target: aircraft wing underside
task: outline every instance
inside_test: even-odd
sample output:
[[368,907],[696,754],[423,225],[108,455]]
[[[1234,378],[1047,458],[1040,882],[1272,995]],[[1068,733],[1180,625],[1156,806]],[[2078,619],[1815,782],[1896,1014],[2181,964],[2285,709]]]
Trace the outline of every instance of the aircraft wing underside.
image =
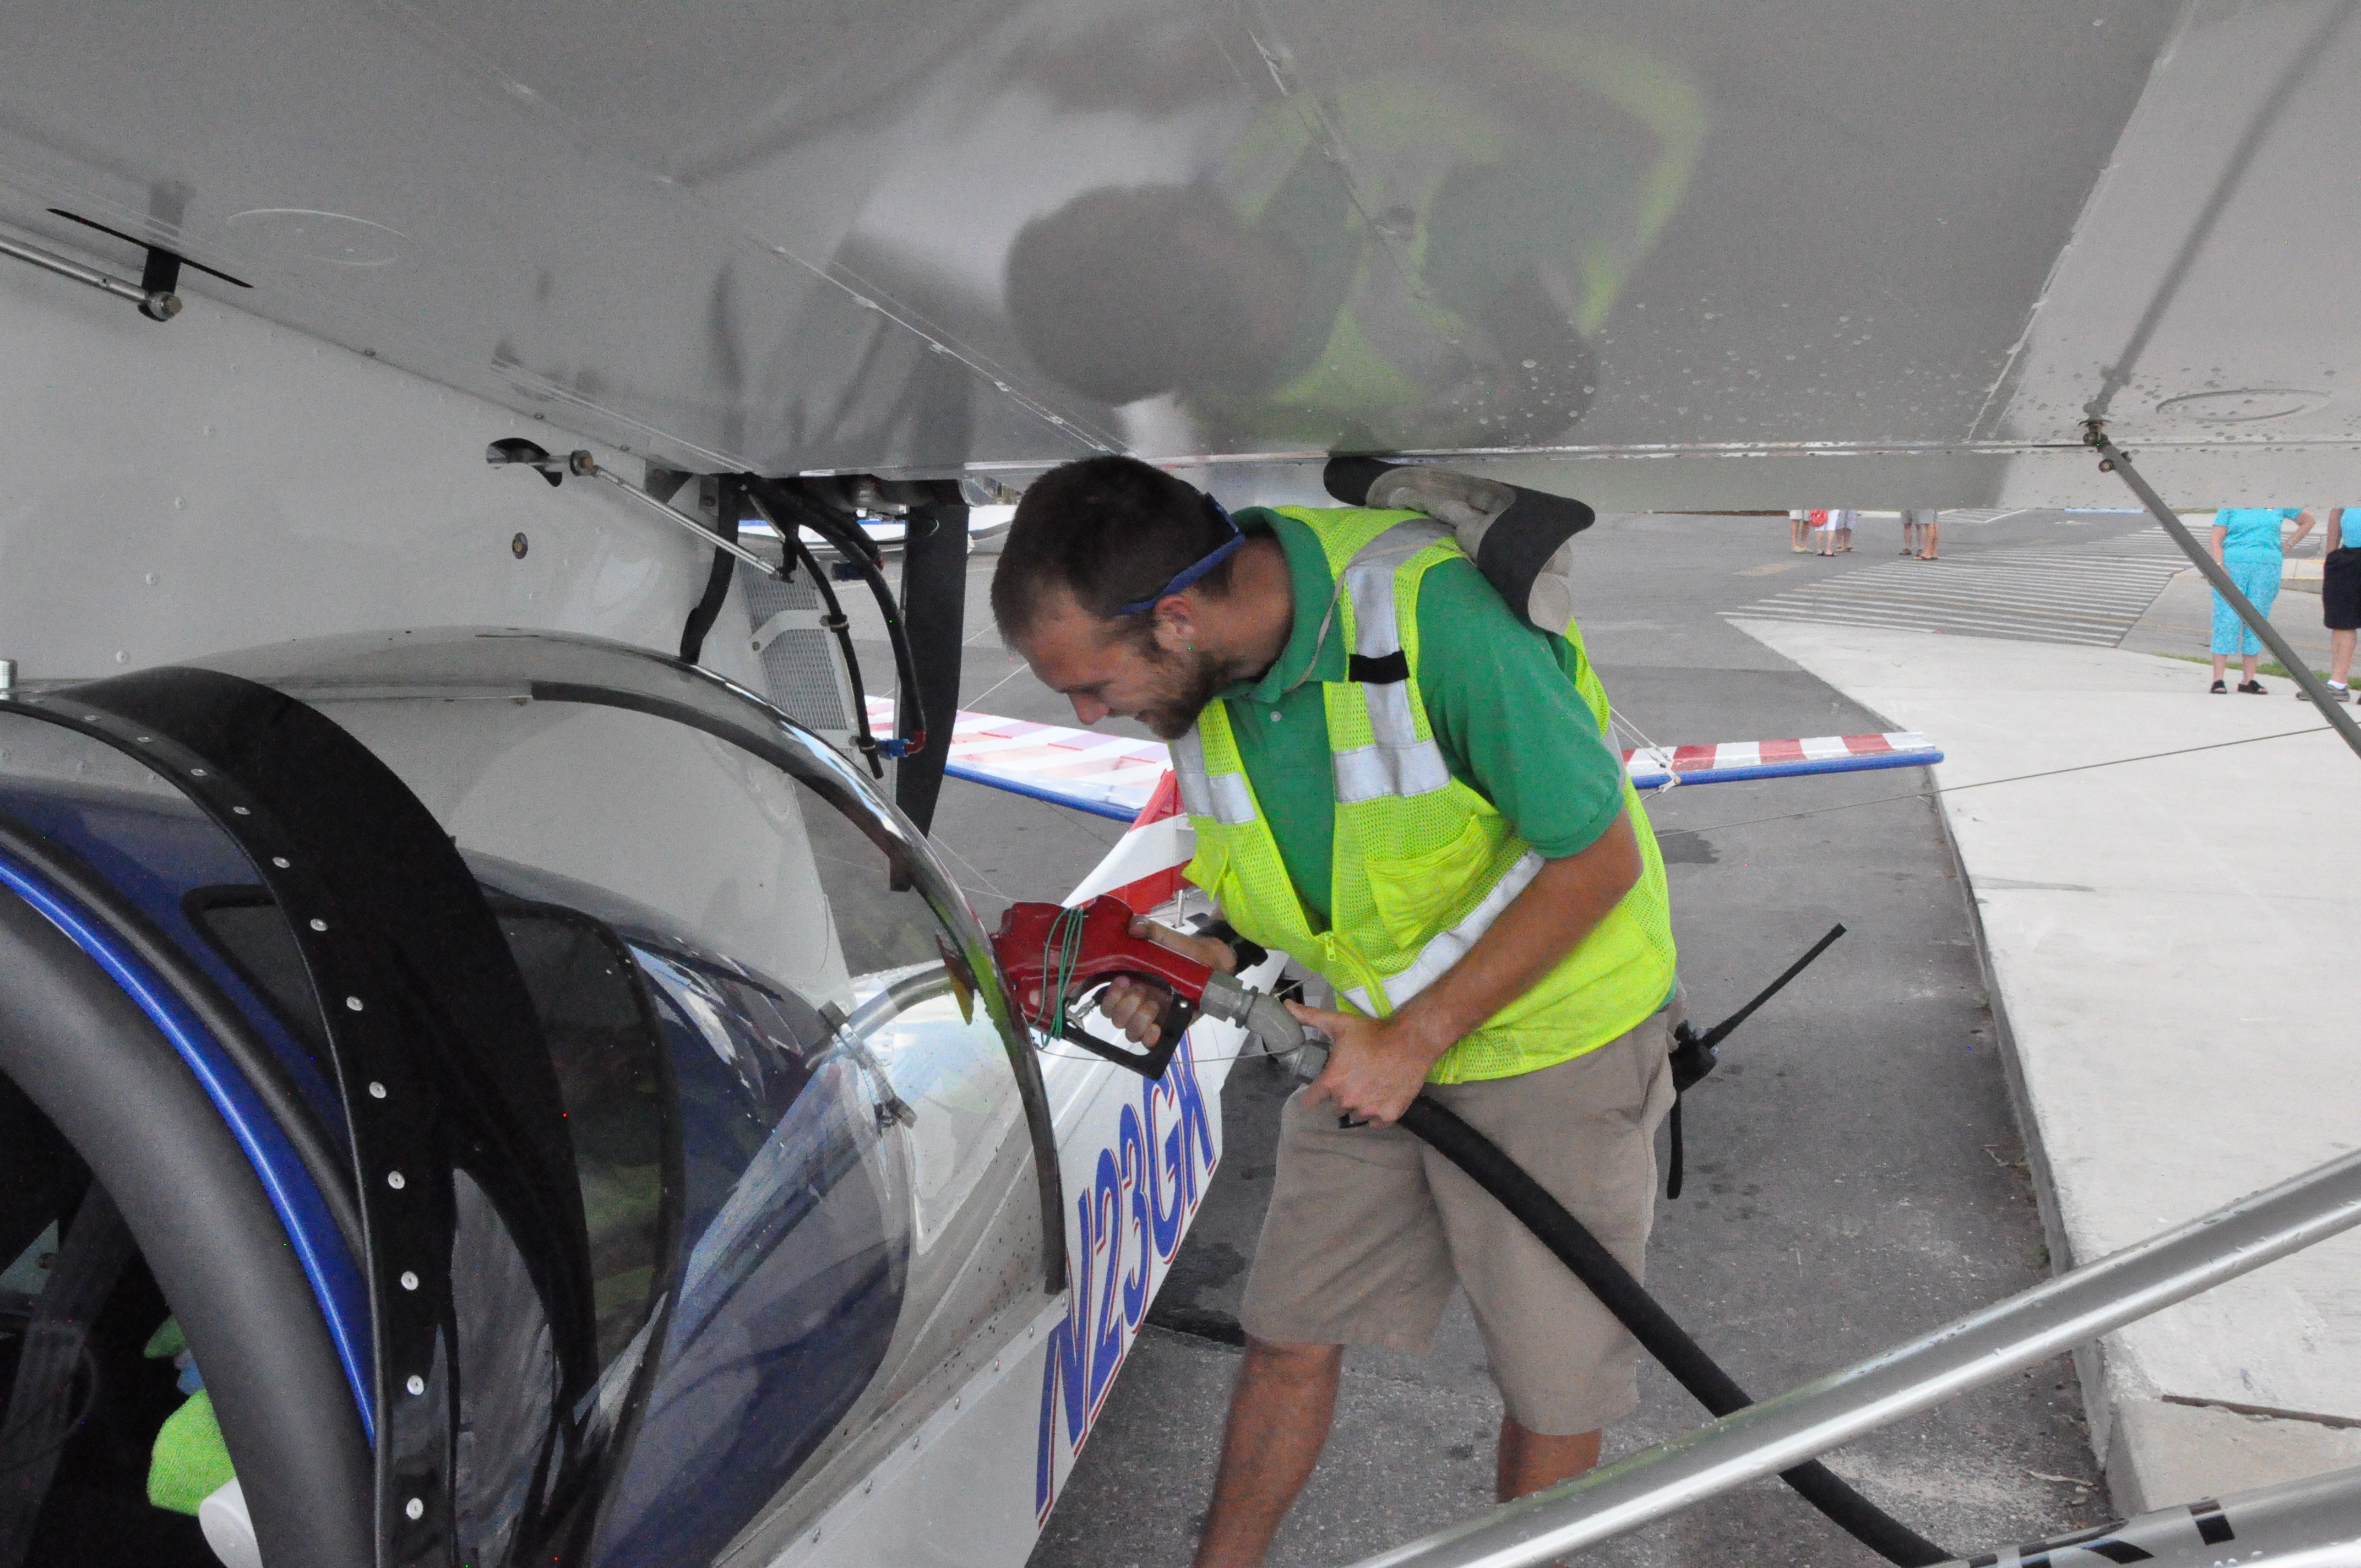
[[[1616,510],[1815,505],[2123,505],[2123,492],[2078,444],[2094,415],[2180,505],[2343,493],[2361,466],[2361,305],[2345,283],[2361,206],[2350,172],[2361,27],[2344,2],[1891,6],[1870,0],[1619,0],[1466,7],[1395,0],[1336,10],[1301,0],[895,0],[829,15],[690,0],[590,12],[544,0],[438,5],[226,0],[197,28],[117,8],[53,9],[0,58],[0,236],[136,278],[151,246],[188,258],[179,285],[677,470],[1011,476],[1098,450],[1136,449],[1239,495],[1316,499],[1318,460],[1336,450],[1433,454]],[[0,289],[62,288],[2,258]]]

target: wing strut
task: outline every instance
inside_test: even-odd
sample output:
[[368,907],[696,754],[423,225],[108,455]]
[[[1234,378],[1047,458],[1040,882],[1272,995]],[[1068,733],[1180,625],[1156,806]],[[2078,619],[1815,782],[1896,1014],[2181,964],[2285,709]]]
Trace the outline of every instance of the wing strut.
[[2237,587],[2222,565],[2215,561],[2133,466],[2130,455],[2115,446],[2105,434],[2103,420],[2094,417],[2086,422],[2084,441],[2101,455],[2100,469],[2116,473],[2153,517],[2197,566],[2239,618],[2272,652],[2356,755],[2361,755],[2361,729],[2345,707],[2333,700],[2324,684]]

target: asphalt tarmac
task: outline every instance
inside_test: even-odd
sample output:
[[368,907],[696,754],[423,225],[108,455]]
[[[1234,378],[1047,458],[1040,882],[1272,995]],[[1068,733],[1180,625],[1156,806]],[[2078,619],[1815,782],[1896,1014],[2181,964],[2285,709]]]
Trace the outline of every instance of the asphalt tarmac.
[[[1648,1283],[1675,1315],[1751,1391],[1772,1395],[2040,1281],[2048,1265],[1952,856],[1916,769],[1677,789],[1648,802],[1669,867],[1688,1010],[1703,1025],[1736,1008],[1837,921],[1850,934],[1724,1046],[1723,1067],[1687,1102],[1689,1189],[1659,1210]],[[1193,1229],[1037,1551],[1030,1568],[1180,1568],[1193,1551],[1237,1354],[1235,1313],[1268,1191],[1278,1110],[1291,1085],[1256,1063],[1232,1075],[1224,1101],[1226,1155]],[[1605,518],[1585,537],[1582,621],[1618,714],[1658,744],[1803,737],[1891,728],[1720,619],[1783,587],[1895,558],[1895,524],[1867,520],[1853,554],[1826,561],[1789,553],[1784,518],[1634,516]],[[1488,1507],[1498,1405],[1464,1301],[1454,1303],[1429,1356],[1353,1350],[1333,1439],[1269,1559],[1276,1568],[1345,1563]],[[1830,1464],[1895,1515],[1963,1556],[2110,1517],[2070,1365],[2061,1358],[1832,1454]],[[987,924],[1007,899],[1060,897],[1121,835],[1118,823],[948,780],[934,830]],[[1583,1562],[1638,1564],[1851,1564],[1879,1561],[1768,1480],[1591,1552]],[[971,565],[963,707],[1071,725],[1071,713],[998,644],[983,598],[994,557],[980,553]],[[2139,518],[2031,513],[1944,527],[1946,556],[2030,544],[2070,547],[2130,532]],[[1641,1411],[1608,1433],[1610,1459],[1701,1425],[1704,1414],[1665,1375],[1643,1365]]]

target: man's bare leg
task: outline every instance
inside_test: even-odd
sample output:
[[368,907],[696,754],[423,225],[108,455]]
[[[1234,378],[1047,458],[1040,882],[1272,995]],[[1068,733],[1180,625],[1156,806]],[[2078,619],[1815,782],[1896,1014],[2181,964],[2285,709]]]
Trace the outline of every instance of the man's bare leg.
[[2332,666],[2330,679],[2339,685],[2346,684],[2355,655],[2356,634],[2354,630],[2331,630]]
[[1598,1464],[1603,1435],[1598,1430],[1569,1436],[1554,1436],[1532,1432],[1504,1415],[1500,1427],[1496,1470],[1496,1498],[1504,1503],[1583,1475]]
[[1603,1433],[1598,1431],[1561,1437],[1532,1432],[1504,1415],[1499,1432],[1496,1480],[1496,1498],[1504,1503],[1587,1473],[1598,1464]]
[[1258,1568],[1290,1507],[1312,1473],[1333,1420],[1342,1360],[1342,1346],[1277,1343],[1248,1337],[1234,1390],[1213,1496],[1195,1559],[1196,1568]]

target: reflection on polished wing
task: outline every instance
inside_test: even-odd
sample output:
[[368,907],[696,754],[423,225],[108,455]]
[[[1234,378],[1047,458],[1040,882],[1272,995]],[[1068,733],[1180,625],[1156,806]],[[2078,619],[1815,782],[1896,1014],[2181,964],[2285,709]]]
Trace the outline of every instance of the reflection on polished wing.
[[[2225,502],[2302,470],[2331,495],[2361,409],[2342,393],[2361,343],[2338,269],[2361,220],[2348,165],[2361,34],[2346,6],[2019,6],[1999,26],[1974,7],[1779,0],[1735,10],[1702,0],[1512,0],[1476,11],[1431,0],[1203,5],[1193,0],[898,0],[829,16],[685,0],[593,16],[554,0],[316,9],[293,0],[229,0],[176,38],[173,72],[147,71],[147,22],[103,6],[47,15],[0,55],[0,225],[118,269],[132,233],[253,283],[243,290],[192,270],[181,286],[686,472],[1023,473],[1097,450],[1131,449],[1261,493],[1311,497],[1330,452],[1453,453],[1501,477],[1613,508],[2113,504],[2121,494],[2078,447],[2081,420],[2101,414],[2171,488]],[[2317,234],[2254,266],[2254,235]]]

